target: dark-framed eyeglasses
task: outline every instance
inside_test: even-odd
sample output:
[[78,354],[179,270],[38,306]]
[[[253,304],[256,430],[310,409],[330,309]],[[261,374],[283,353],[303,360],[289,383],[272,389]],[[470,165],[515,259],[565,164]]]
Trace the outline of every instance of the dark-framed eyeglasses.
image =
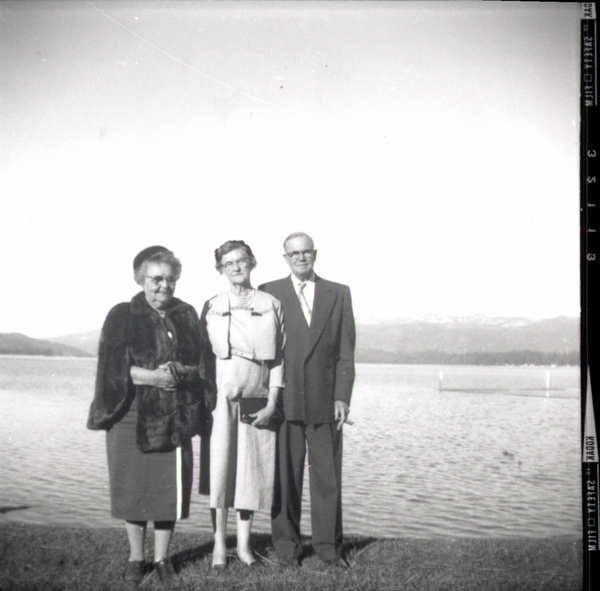
[[165,282],[170,285],[175,285],[179,278],[180,277],[172,276],[147,276],[148,279],[152,282],[157,285],[159,285],[164,282]]
[[298,251],[294,251],[287,253],[286,254],[287,257],[295,261],[299,259],[300,257],[309,258],[313,257],[315,253],[315,249],[306,249],[308,250]]

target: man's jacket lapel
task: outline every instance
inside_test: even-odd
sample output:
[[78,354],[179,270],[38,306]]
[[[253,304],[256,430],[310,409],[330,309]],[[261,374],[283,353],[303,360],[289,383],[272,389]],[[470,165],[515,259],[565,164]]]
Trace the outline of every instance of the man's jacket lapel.
[[[326,322],[331,314],[337,298],[335,291],[325,282],[317,276],[315,284],[315,294],[311,319],[309,339],[309,349],[306,354],[309,354],[317,343],[323,331]],[[300,313],[302,314],[301,308]]]
[[308,331],[309,331],[304,314],[300,305],[291,277],[289,277],[285,282],[284,291],[282,301],[284,311],[284,325],[288,324],[291,326],[299,327],[302,335],[306,341],[305,345],[307,345]]

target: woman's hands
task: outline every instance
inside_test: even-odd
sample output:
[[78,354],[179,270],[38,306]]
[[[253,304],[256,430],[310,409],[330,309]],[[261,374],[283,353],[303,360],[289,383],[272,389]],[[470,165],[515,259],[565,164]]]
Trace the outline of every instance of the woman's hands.
[[266,407],[255,413],[248,415],[254,419],[251,425],[257,427],[267,427],[271,419],[275,414],[277,410],[277,401],[281,388],[269,388],[268,402]]
[[276,404],[272,404],[269,402],[266,407],[255,413],[248,415],[254,419],[251,425],[257,427],[265,427],[269,422],[271,418],[275,413],[276,409]]
[[153,370],[135,366],[130,367],[130,373],[132,380],[135,385],[144,385],[153,386],[162,389],[172,391],[177,390],[177,384],[190,379],[193,375],[195,369],[197,376],[197,368],[189,367],[176,362],[168,362]]

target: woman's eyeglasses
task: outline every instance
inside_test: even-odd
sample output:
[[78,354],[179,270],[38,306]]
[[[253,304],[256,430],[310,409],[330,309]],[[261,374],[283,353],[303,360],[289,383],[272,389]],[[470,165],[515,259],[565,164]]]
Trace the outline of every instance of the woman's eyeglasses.
[[159,285],[160,285],[164,280],[167,284],[172,285],[176,284],[178,277],[170,276],[162,277],[164,276],[147,276],[147,278],[151,280],[154,284]]
[[232,269],[236,266],[246,266],[249,262],[250,261],[246,258],[242,258],[244,259],[240,259],[232,261],[231,261],[221,264],[221,268],[222,268],[228,271]]

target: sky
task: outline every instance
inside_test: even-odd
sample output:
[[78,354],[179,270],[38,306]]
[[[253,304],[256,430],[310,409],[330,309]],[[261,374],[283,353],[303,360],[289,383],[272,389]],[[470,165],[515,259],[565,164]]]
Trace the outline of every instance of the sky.
[[313,236],[318,253],[315,271],[325,278],[350,285],[357,319],[419,318],[430,315],[548,318],[579,315],[579,8],[577,3],[199,1],[5,1],[0,4],[0,181],[2,192],[3,275],[12,278],[1,292],[0,332],[18,332],[41,338],[99,329],[109,309],[140,291],[132,277],[132,259],[144,247],[159,243],[173,250],[184,264],[176,295],[200,309],[205,300],[228,288],[227,280],[214,269],[214,249],[229,239],[244,239],[252,248],[259,263],[252,276],[254,286],[289,274],[282,255],[283,238],[299,229]]

